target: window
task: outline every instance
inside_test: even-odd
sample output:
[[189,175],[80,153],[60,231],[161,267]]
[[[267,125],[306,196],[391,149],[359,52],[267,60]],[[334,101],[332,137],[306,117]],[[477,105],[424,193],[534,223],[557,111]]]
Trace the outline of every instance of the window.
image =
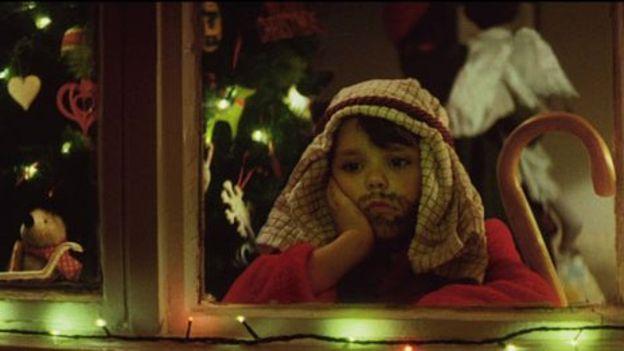
[[[242,315],[260,337],[290,335],[300,333],[369,340],[441,339],[482,340],[529,328],[599,326],[621,323],[621,308],[615,302],[622,293],[616,288],[608,306],[579,307],[562,309],[411,309],[382,305],[309,305],[271,306],[227,305],[213,302],[207,294],[203,249],[205,245],[203,217],[202,178],[204,131],[204,97],[200,82],[202,67],[202,36],[201,7],[199,3],[99,4],[99,50],[102,96],[101,123],[98,127],[100,151],[98,163],[100,178],[102,292],[97,294],[45,294],[3,289],[0,293],[0,329],[50,331],[59,329],[61,333],[103,335],[102,329],[93,325],[95,318],[104,317],[111,333],[135,336],[184,336],[193,317],[190,337],[228,337],[251,340],[251,335],[235,318]],[[604,34],[610,32],[609,7],[605,5],[583,5],[539,4],[540,16],[561,16],[556,20],[596,20]],[[519,346],[560,347],[580,334],[577,329],[531,333],[514,338]],[[579,339],[582,346],[618,342],[618,334],[585,330]],[[50,337],[27,336],[27,341],[11,334],[2,340],[9,346],[46,346],[58,340]],[[607,71],[610,50],[596,44],[596,48],[605,48],[604,55],[596,54],[592,81],[607,81],[611,74]],[[610,116],[611,105],[606,103],[600,107],[580,104],[578,113],[584,116]],[[104,349],[112,346],[110,340],[77,340],[62,345],[68,348],[84,347],[84,343]],[[342,348],[342,343],[332,345],[316,340],[295,341],[302,346]],[[137,348],[154,349],[154,344],[114,340],[115,348],[127,342]],[[256,344],[259,349],[289,349],[291,344]],[[614,13],[619,37],[623,27],[621,6]],[[610,88],[590,90],[604,95],[594,101],[609,101]],[[611,120],[596,123],[601,132],[610,130]],[[620,116],[616,120],[615,144],[622,143],[619,127]],[[196,343],[175,343],[176,348],[197,347]],[[576,35],[581,46],[592,38]],[[622,155],[614,154],[617,166],[621,167]],[[160,347],[169,348],[171,341],[163,341]],[[551,36],[560,27],[551,24]],[[542,28],[547,32],[547,21],[542,18]],[[589,113],[595,108],[605,113]],[[584,161],[578,168],[587,169]],[[389,350],[402,346],[388,345]],[[563,63],[574,66],[578,61]],[[581,12],[576,6],[585,6]]]

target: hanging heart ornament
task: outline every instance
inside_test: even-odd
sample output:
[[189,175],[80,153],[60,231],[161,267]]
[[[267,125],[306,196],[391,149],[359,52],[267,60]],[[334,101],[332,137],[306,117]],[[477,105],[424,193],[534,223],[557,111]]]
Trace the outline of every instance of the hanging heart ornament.
[[84,136],[86,136],[91,125],[96,119],[95,107],[96,103],[96,86],[90,79],[82,79],[80,83],[70,82],[61,86],[57,93],[56,105],[59,110],[65,117],[78,123]]
[[11,78],[8,83],[8,91],[10,96],[26,111],[27,111],[37,95],[40,90],[41,86],[41,82],[38,76],[30,75],[26,77],[15,76]]

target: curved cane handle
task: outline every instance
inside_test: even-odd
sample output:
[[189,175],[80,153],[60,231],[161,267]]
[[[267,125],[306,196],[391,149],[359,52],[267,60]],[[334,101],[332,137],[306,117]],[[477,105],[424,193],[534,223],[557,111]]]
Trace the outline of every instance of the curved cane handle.
[[507,214],[510,226],[521,254],[526,264],[538,273],[554,287],[560,300],[560,307],[567,307],[567,299],[533,214],[521,186],[520,180],[517,175],[521,152],[530,142],[540,135],[552,131],[559,131],[571,133],[581,139],[589,154],[591,166],[591,173],[595,192],[601,196],[610,196],[615,194],[615,174],[613,162],[608,147],[595,129],[584,119],[578,115],[562,112],[547,112],[531,117],[515,129],[506,140],[499,155],[497,169],[498,182],[503,205]]
[[75,242],[64,242],[56,247],[45,267],[39,270],[21,271],[0,272],[0,281],[29,280],[46,280],[52,277],[53,274],[61,257],[66,251],[71,250],[78,252],[83,252],[83,249],[81,245]]

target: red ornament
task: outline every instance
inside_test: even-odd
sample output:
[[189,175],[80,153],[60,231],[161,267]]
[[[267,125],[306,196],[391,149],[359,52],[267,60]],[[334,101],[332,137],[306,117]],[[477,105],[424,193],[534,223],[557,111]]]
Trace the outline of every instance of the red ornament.
[[77,47],[86,45],[86,37],[84,29],[77,27],[72,27],[65,32],[62,39],[61,48],[61,55],[74,49]]
[[315,13],[306,9],[305,4],[293,2],[265,2],[263,6],[263,14],[257,20],[257,24],[261,42],[266,43],[301,36],[307,36],[322,33],[323,31]]
[[58,90],[57,95],[56,103],[59,110],[65,117],[76,122],[80,125],[83,135],[86,136],[91,125],[96,119],[95,109],[96,99],[96,86],[90,79],[82,79],[80,83],[70,82],[65,84]]

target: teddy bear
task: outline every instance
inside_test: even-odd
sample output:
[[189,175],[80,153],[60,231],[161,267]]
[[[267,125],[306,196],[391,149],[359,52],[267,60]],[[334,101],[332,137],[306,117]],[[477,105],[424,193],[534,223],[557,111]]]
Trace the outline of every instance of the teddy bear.
[[82,251],[82,247],[78,243],[67,242],[67,231],[65,223],[61,216],[52,211],[40,208],[35,208],[25,217],[20,229],[20,239],[15,242],[11,259],[9,265],[9,272],[33,274],[14,274],[13,276],[25,279],[32,279],[55,280],[59,278],[71,281],[75,281],[79,279],[82,268],[82,263],[72,256],[68,250]]

